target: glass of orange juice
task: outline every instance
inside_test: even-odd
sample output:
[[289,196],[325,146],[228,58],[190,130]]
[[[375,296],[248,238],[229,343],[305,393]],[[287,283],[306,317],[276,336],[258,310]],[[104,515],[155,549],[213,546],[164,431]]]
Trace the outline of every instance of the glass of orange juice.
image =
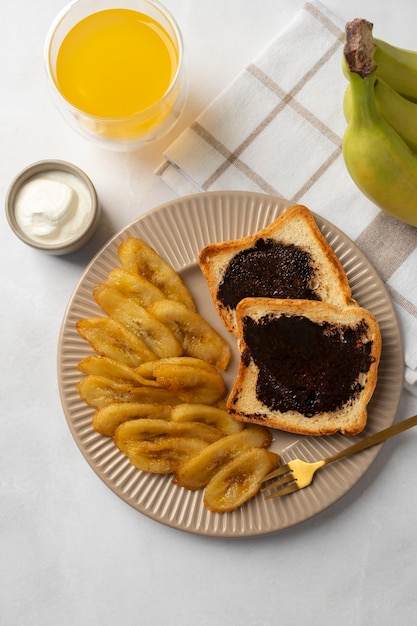
[[45,44],[45,65],[54,98],[65,119],[83,135],[110,149],[125,150],[136,149],[149,142],[158,139],[171,129],[180,115],[186,98],[186,77],[182,36],[174,18],[163,5],[153,0],[75,0],[63,9],[50,27]]

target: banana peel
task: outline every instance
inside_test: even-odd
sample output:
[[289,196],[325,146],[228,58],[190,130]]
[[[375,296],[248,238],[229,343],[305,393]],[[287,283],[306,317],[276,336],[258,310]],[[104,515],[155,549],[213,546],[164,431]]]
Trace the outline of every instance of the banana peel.
[[[407,144],[414,154],[417,154],[417,104],[404,97],[392,88],[389,84],[385,82],[377,75],[374,88],[375,94],[375,100],[378,112],[385,119]],[[352,108],[352,90],[350,84],[347,85],[343,101],[343,110],[346,121],[349,122]]]

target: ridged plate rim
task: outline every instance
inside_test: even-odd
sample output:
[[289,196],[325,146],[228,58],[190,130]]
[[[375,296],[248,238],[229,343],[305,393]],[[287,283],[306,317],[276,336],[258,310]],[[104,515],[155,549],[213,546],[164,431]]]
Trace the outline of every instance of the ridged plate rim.
[[[208,243],[238,238],[255,232],[278,217],[289,204],[278,197],[257,193],[236,191],[198,193],[167,202],[142,215],[113,236],[87,266],[71,296],[62,323],[59,339],[57,364],[59,391],[66,420],[75,442],[91,468],[114,493],[139,512],[170,527],[190,533],[214,537],[252,537],[277,532],[308,520],[332,505],[350,491],[365,474],[381,449],[381,445],[327,467],[318,473],[311,487],[286,497],[268,500],[260,493],[240,509],[230,513],[218,514],[207,511],[203,506],[202,492],[190,492],[174,484],[171,476],[152,475],[133,468],[126,457],[117,450],[112,440],[95,432],[91,423],[93,412],[78,396],[75,386],[82,375],[77,370],[78,361],[92,353],[90,347],[77,333],[75,325],[78,320],[102,313],[94,302],[92,291],[95,284],[105,279],[110,269],[118,265],[117,247],[126,236],[140,237],[158,251],[183,277],[196,300],[199,311],[230,341],[236,365],[238,357],[235,341],[224,329],[211,302],[206,284],[197,264],[198,252]],[[367,428],[356,438],[335,435],[330,437],[298,437],[275,430],[271,449],[278,452],[284,461],[301,455],[309,461],[332,453],[360,438],[393,424],[401,396],[404,371],[404,357],[399,324],[387,288],[367,258],[351,239],[330,222],[315,214],[318,225],[344,266],[355,299],[376,316],[381,329],[383,345],[377,386],[369,407]],[[230,387],[234,368],[225,377]]]

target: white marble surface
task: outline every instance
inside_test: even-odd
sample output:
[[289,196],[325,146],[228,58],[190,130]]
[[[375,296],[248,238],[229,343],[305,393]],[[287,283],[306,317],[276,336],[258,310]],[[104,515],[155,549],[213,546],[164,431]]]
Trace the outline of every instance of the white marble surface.
[[[186,534],[148,519],[117,498],[96,476],[81,455],[70,434],[61,407],[56,378],[57,338],[67,302],[87,262],[110,236],[145,211],[171,198],[173,193],[153,174],[164,148],[301,8],[302,0],[209,0],[165,0],[182,28],[189,58],[191,91],[183,119],[167,138],[141,152],[132,155],[105,152],[87,143],[64,124],[49,97],[43,69],[43,42],[50,22],[64,4],[64,0],[2,0],[0,27],[0,194],[3,200],[10,180],[31,161],[60,157],[83,167],[95,183],[105,214],[98,232],[88,249],[64,258],[47,256],[23,245],[10,231],[3,211],[0,220],[2,294],[0,309],[1,332],[0,529],[0,624],[5,626],[144,625],[222,626],[287,624],[384,626],[392,623],[414,625],[417,608],[416,576],[417,550],[416,534],[417,508],[415,493],[417,430],[388,443],[361,482],[341,501],[312,520],[273,536],[242,540],[218,540]],[[346,21],[359,16],[374,21],[379,37],[416,50],[417,4],[409,0],[395,2],[327,0],[326,5]],[[417,413],[417,399],[404,392],[397,419]]]

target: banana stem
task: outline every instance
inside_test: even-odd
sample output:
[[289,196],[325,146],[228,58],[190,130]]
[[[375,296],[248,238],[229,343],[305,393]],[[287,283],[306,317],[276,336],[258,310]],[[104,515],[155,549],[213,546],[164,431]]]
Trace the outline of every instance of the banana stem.
[[364,19],[358,18],[346,24],[346,42],[344,48],[344,55],[349,71],[359,74],[363,78],[371,74],[377,67],[373,57],[375,48],[375,44],[372,33],[373,24]]
[[372,32],[373,24],[364,19],[358,18],[346,24],[346,43],[344,49],[344,68],[345,74],[349,81],[352,94],[351,101],[351,121],[355,124],[368,124],[370,120],[374,122],[379,120],[375,99],[374,89],[376,78],[376,64],[373,57],[375,48]]

